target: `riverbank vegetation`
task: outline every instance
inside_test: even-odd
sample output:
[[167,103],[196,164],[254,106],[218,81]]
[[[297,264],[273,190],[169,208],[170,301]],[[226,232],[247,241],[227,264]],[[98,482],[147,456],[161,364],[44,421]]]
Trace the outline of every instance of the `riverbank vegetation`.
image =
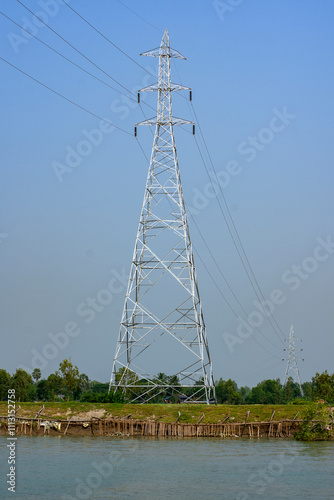
[[[130,395],[117,392],[108,392],[109,384],[90,379],[85,373],[80,373],[79,369],[69,360],[65,359],[60,363],[59,370],[51,374],[47,378],[43,378],[40,368],[35,368],[31,374],[22,369],[17,369],[15,373],[11,375],[4,369],[0,369],[0,401],[7,400],[7,392],[10,387],[16,389],[16,402],[31,402],[38,401],[43,402],[80,401],[84,403],[127,403]],[[245,405],[279,405],[291,403],[297,405],[303,405],[320,400],[334,406],[334,374],[325,373],[316,373],[311,381],[302,384],[302,395],[299,385],[290,378],[284,387],[279,380],[264,380],[252,388],[246,387],[238,387],[235,381],[219,379],[216,383],[216,395],[217,403],[236,406]],[[180,385],[177,376],[169,376],[160,372],[152,382],[164,383],[166,389],[156,394],[150,401],[151,405],[167,402],[178,403],[180,391],[190,397],[192,388],[184,388]],[[173,387],[177,387],[179,391],[174,391]]]
[[329,440],[332,438],[334,425],[334,408],[328,407],[322,403],[310,403],[305,410],[303,420],[296,435],[296,440],[307,441]]
[[[21,402],[17,416],[28,418],[34,418],[44,405],[39,418],[49,417],[54,419],[65,420],[72,418],[85,418],[98,417],[104,419],[114,417],[122,418],[130,415],[132,419],[145,420],[149,419],[164,422],[196,423],[201,419],[201,423],[209,424],[220,423],[226,419],[230,423],[245,422],[248,411],[249,413],[248,420],[254,422],[269,422],[274,413],[273,420],[294,419],[297,414],[297,419],[302,418],[307,408],[305,405],[218,405],[192,404],[155,404],[139,405],[120,403],[99,403],[65,402]],[[0,402],[0,415],[5,416],[7,412],[7,403]]]

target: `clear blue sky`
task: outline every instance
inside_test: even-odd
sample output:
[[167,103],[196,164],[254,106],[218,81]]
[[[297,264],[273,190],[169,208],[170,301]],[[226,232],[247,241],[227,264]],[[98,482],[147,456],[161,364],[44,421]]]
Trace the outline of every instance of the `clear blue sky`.
[[[216,169],[225,179],[230,161],[238,164],[223,191],[256,276],[266,299],[278,288],[283,303],[275,305],[274,318],[287,337],[292,322],[296,336],[302,338],[304,363],[300,362],[301,381],[309,380],[316,371],[333,370],[333,323],[334,221],[333,172],[334,4],[324,1],[294,1],[218,2],[190,0],[164,2],[149,0],[144,2],[99,0],[94,2],[71,0],[70,4],[133,59],[151,72],[156,72],[156,59],[139,57],[140,53],[159,45],[165,28],[169,30],[171,45],[187,57],[187,61],[174,62],[172,80],[193,88],[193,103]],[[1,61],[1,180],[0,185],[1,339],[0,367],[12,373],[19,365],[32,369],[34,353],[42,354],[43,377],[56,370],[61,360],[68,357],[92,379],[109,381],[129,269],[144,190],[148,165],[133,136],[133,124],[144,119],[139,108],[132,102],[85,74],[0,16],[1,42],[0,56],[46,85],[128,132],[97,133],[101,120],[73,106]],[[267,320],[253,334],[259,342],[238,336],[237,323],[196,253],[195,258],[215,378],[233,378],[241,385],[253,385],[265,378],[284,378],[283,346]],[[216,201],[208,197],[208,179],[192,136],[184,130],[175,131],[186,204],[193,208],[194,218],[221,269],[248,314],[258,310],[254,304],[256,298],[241,265]],[[131,91],[151,83],[155,80],[91,29],[60,1],[29,1],[30,10],[41,13],[52,28]],[[119,87],[46,28],[35,26],[33,16],[15,1],[2,1],[2,12],[73,61],[114,87]],[[239,316],[247,322],[247,317],[228,291],[191,220],[190,227],[194,247]],[[112,289],[112,301],[88,316],[80,315],[90,298],[105,298],[101,289]],[[192,112],[183,98],[174,96],[174,115],[192,120]],[[138,137],[149,158],[153,139],[148,128],[141,128]],[[54,336],[66,328],[71,335],[57,335],[66,347],[55,346]],[[149,95],[145,101],[155,108],[155,95]],[[154,111],[144,105],[146,116],[154,116]],[[67,171],[60,174],[59,165],[65,165]],[[226,338],[234,339],[229,350]]]

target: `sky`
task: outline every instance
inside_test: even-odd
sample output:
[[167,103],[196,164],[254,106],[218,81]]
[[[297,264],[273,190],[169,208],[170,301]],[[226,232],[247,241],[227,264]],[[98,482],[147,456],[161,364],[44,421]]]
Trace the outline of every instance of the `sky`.
[[[44,378],[57,369],[62,359],[68,358],[92,379],[109,382],[135,238],[145,186],[148,164],[133,135],[133,126],[144,119],[139,106],[125,96],[155,82],[157,59],[138,56],[143,52],[159,46],[164,30],[168,28],[171,45],[188,59],[172,61],[172,81],[193,88],[193,109],[181,96],[173,95],[174,116],[196,121],[196,137],[205,160],[209,158],[200,133],[201,129],[233,220],[266,303],[266,308],[261,307],[242,265],[217,202],[212,195],[209,180],[192,135],[185,128],[175,130],[180,169],[196,263],[197,275],[215,380],[232,378],[240,385],[253,386],[265,378],[284,379],[287,360],[286,345],[292,323],[295,331],[298,362],[302,383],[318,372],[333,371],[334,228],[333,165],[333,98],[334,4],[324,1],[213,1],[183,0],[134,2],[130,0],[69,1],[70,5],[120,49],[122,53],[77,16],[60,0],[22,1],[46,22],[62,39],[46,27],[18,2],[3,0],[1,12],[93,75],[113,86],[114,90],[77,68],[4,17],[0,15],[1,44],[0,57],[21,70],[17,70],[0,59],[1,75],[0,261],[1,285],[0,315],[1,323],[0,367],[13,374],[18,367],[41,368]],[[137,136],[147,158],[151,156],[152,136],[147,127],[141,127]],[[157,96],[152,94],[144,99],[145,116],[154,116]],[[94,114],[88,113],[46,88],[50,88]],[[218,269],[203,242],[202,235],[218,265]],[[222,273],[230,285],[238,301],[224,283]],[[81,314],[86,307],[92,309],[89,317]],[[112,130],[101,118],[119,127]],[[22,72],[45,84],[45,88]],[[64,39],[77,48],[77,53]],[[87,59],[103,69],[103,73]]]

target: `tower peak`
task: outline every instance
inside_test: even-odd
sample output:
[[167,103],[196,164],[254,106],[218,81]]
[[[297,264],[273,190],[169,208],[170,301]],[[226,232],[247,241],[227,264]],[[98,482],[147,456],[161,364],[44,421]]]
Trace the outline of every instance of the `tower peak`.
[[182,59],[186,59],[181,53],[176,50],[171,48],[170,45],[168,29],[166,28],[163,35],[161,42],[160,47],[158,47],[142,53],[140,55],[144,56],[159,57],[169,57]]

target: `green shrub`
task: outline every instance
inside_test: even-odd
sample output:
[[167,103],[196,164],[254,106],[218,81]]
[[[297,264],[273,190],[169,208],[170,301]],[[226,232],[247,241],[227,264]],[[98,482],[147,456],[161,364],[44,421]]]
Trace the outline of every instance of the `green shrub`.
[[299,431],[296,435],[297,440],[305,441],[326,440],[330,440],[333,435],[333,425],[334,421],[333,414],[330,409],[321,403],[317,404],[311,403],[306,411],[304,418]]

